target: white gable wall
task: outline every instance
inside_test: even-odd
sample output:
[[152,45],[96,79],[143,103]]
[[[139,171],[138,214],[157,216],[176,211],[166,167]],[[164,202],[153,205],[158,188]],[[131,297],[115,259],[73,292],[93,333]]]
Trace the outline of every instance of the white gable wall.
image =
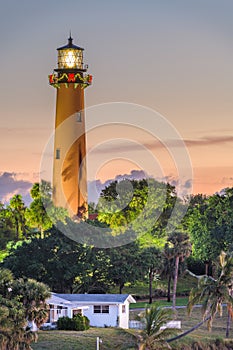
[[[118,307],[119,323],[119,327],[121,328],[128,329],[129,327],[129,302],[127,301],[126,300],[124,304],[119,304]],[[124,310],[123,310],[123,306],[124,308]],[[124,311],[125,311],[126,312],[122,312]]]
[[[113,305],[109,304],[109,313],[94,313],[94,305],[101,305],[96,303],[97,304],[91,305],[90,304],[89,309],[85,310],[84,309],[84,314],[90,321],[90,325],[96,327],[106,327],[104,326],[113,327],[117,327],[118,325],[118,305]],[[106,304],[105,304],[103,305],[108,305]]]

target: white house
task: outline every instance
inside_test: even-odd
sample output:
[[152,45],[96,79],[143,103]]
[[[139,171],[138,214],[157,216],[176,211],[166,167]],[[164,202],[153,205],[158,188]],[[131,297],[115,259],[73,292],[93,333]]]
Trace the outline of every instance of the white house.
[[129,328],[129,304],[137,302],[130,294],[60,294],[52,293],[50,298],[47,301],[50,307],[50,314],[48,319],[44,326],[50,325],[56,322],[59,317],[67,316],[71,318],[76,314],[79,313],[88,317],[91,326],[100,327],[110,326],[112,327]]

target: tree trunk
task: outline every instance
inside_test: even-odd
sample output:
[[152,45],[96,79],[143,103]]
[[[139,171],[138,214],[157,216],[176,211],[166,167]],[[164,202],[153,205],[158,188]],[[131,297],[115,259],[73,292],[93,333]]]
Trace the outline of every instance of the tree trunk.
[[44,239],[44,230],[42,226],[40,228],[40,238],[43,239]]
[[176,256],[175,261],[175,269],[174,274],[173,291],[173,304],[172,306],[174,311],[176,308],[176,294],[177,284],[178,276],[179,260],[179,256]]
[[207,262],[205,262],[205,275],[209,276],[209,263]]
[[152,269],[149,269],[149,304],[152,304],[152,287],[153,277],[153,273]]
[[231,321],[231,316],[229,311],[228,310],[227,321],[226,334],[226,338],[229,338],[230,325]]
[[120,283],[119,286],[119,293],[122,294],[123,286],[124,288],[124,283]]
[[16,220],[16,239],[18,242],[19,238],[19,223],[17,218]]
[[190,329],[177,336],[174,337],[167,340],[165,341],[168,343],[175,341],[182,338],[188,334],[194,331],[201,326],[207,321],[211,318],[210,317],[209,315],[208,317]]
[[171,300],[171,273],[168,278],[167,293],[167,302],[170,302]]

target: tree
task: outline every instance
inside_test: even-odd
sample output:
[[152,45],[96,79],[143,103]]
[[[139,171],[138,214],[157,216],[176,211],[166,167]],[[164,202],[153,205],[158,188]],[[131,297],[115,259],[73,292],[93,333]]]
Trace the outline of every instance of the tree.
[[18,240],[24,236],[26,237],[26,229],[25,212],[26,208],[21,195],[17,194],[19,195],[14,195],[10,200],[9,206],[8,207],[10,216],[14,225],[16,237],[16,240]]
[[175,328],[168,328],[164,327],[169,320],[170,322],[173,318],[171,310],[163,308],[159,308],[158,306],[154,306],[150,308],[146,308],[145,312],[140,317],[144,325],[144,330],[141,332],[139,340],[140,342],[139,350],[153,350],[172,349],[169,345],[166,340],[169,336],[173,335],[179,331]]
[[198,279],[198,286],[191,290],[189,298],[188,307],[188,312],[191,313],[193,306],[197,303],[201,303],[202,307],[203,319],[209,317],[208,322],[208,328],[211,329],[213,320],[218,312],[222,317],[222,307],[223,303],[227,303],[228,316],[228,320],[226,330],[226,337],[230,336],[229,335],[230,317],[233,317],[233,299],[232,295],[233,291],[233,280],[232,276],[233,272],[233,254],[220,253],[219,262],[221,271],[217,280],[210,276],[205,275],[203,276],[196,276]]
[[44,239],[35,237],[29,242],[23,242],[23,244],[15,249],[13,248],[3,262],[3,266],[13,271],[14,275],[18,278],[25,276],[28,278],[34,278],[39,281],[47,284],[54,292],[67,293],[72,293],[75,279],[79,277],[82,284],[87,270],[87,257],[89,254],[90,247],[86,247],[71,240],[59,232],[57,229],[54,228],[49,231]]
[[141,262],[141,267],[143,276],[147,275],[148,279],[149,291],[149,304],[151,304],[152,303],[153,295],[152,285],[154,280],[156,276],[157,275],[161,272],[163,264],[163,257],[160,249],[157,248],[153,246],[149,246],[151,247],[146,247],[142,249],[140,256]]
[[46,181],[42,180],[41,184],[35,183],[32,188],[30,193],[33,200],[28,209],[26,209],[25,216],[27,223],[29,227],[38,229],[40,233],[40,237],[44,239],[44,231],[49,229],[59,220],[64,222],[67,216],[68,216],[68,212],[64,208],[54,207],[52,201],[51,197],[52,189],[50,184]]
[[170,243],[171,249],[170,253],[171,252],[174,258],[174,269],[173,290],[173,310],[175,310],[176,306],[176,293],[178,276],[179,268],[179,262],[184,260],[184,258],[189,256],[191,253],[191,249],[192,249],[188,234],[184,232],[178,231],[174,231],[168,238],[168,247]]
[[132,242],[130,244],[114,248],[106,249],[106,253],[109,257],[108,275],[107,279],[112,282],[119,287],[119,293],[121,294],[124,287],[125,283],[132,283],[136,281],[140,277],[141,273],[141,267],[140,250],[137,242]]
[[226,251],[230,249],[233,242],[232,236],[233,222],[233,189],[224,189],[221,194],[215,194],[208,197],[200,195],[192,197],[190,203],[190,207],[186,216],[185,224],[186,228],[189,233],[193,248],[193,255],[194,257],[202,260],[206,265],[206,274],[209,275],[209,267],[218,257],[222,250]]
[[6,248],[9,241],[13,241],[15,238],[15,233],[13,229],[13,223],[11,219],[11,213],[10,213],[8,208],[5,207],[3,203],[0,202],[0,260],[6,253]]
[[170,244],[166,243],[163,250],[164,262],[164,264],[161,272],[161,276],[162,278],[166,277],[167,279],[167,302],[170,302],[171,298],[171,282],[174,276],[174,260],[173,249],[168,245]]
[[106,254],[105,250],[99,248],[93,247],[89,247],[86,254],[85,259],[82,260],[83,264],[82,272],[77,275],[75,279],[74,291],[80,293],[104,293],[108,292],[111,282],[108,278],[108,271],[110,264],[110,257]]
[[30,329],[28,321],[34,321],[39,328],[44,323],[48,316],[47,306],[45,301],[50,295],[48,289],[44,284],[36,282],[35,280],[15,279],[10,271],[5,269],[0,269],[0,346],[1,350],[12,350],[31,349],[30,344],[37,339],[37,334]]
[[151,178],[152,179],[134,180],[123,180],[119,182],[113,182],[102,191],[99,202],[97,206],[98,210],[98,220],[102,222],[107,223],[112,230],[113,235],[118,235],[124,233],[128,230],[132,230],[143,239],[143,235],[152,235],[154,243],[161,246],[164,242],[165,230],[168,220],[171,214],[171,209],[174,205],[176,198],[174,188],[167,184],[159,182]]

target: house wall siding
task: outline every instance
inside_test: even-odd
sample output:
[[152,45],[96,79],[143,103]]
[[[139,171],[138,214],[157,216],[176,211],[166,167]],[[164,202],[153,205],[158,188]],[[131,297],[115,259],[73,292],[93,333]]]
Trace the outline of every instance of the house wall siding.
[[[121,304],[117,307],[119,307],[119,327],[122,328],[128,329],[129,327],[129,303],[127,301],[123,304]],[[122,309],[122,305],[125,305],[125,311],[123,314]]]
[[90,325],[96,327],[103,327],[107,326],[110,327],[114,327],[118,326],[117,321],[118,323],[118,305],[109,305],[109,313],[94,313],[94,305],[90,305],[88,310],[84,310],[84,315],[87,316],[90,321]]

